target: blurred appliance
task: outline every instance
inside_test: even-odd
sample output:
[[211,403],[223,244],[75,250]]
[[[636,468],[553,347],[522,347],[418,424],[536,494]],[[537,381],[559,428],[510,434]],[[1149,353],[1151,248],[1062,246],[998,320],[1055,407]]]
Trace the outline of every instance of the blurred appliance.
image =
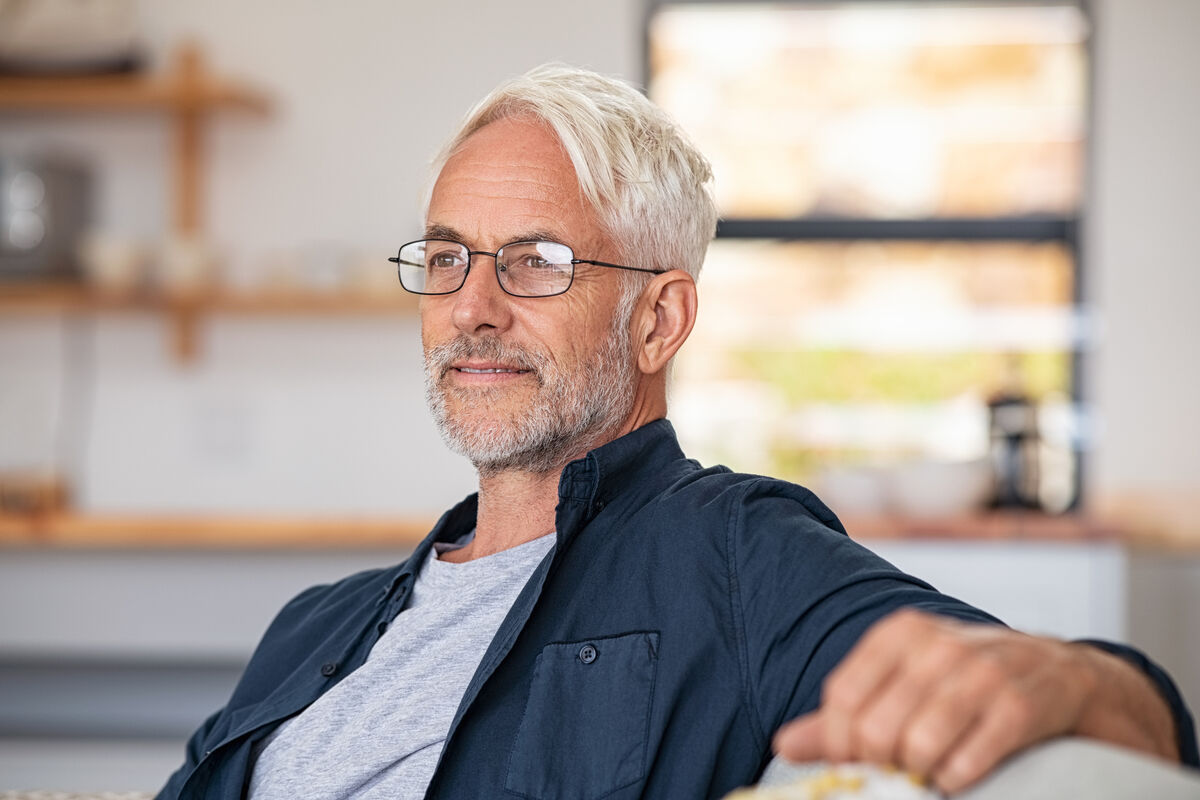
[[115,72],[139,69],[142,59],[138,42],[137,0],[0,0],[0,72],[15,74],[73,74]]
[[20,472],[0,472],[0,514],[46,514],[64,511],[69,507],[69,494],[65,480],[60,476],[36,471]]
[[28,158],[0,156],[0,280],[66,278],[79,275],[76,251],[82,234],[90,222],[92,181],[90,171],[83,165],[59,156],[32,157]]
[[1040,465],[1039,460],[1040,443],[1037,408],[1030,398],[1020,392],[1002,391],[990,398],[988,403],[991,456],[995,477],[995,491],[991,504],[995,508],[1039,508]]

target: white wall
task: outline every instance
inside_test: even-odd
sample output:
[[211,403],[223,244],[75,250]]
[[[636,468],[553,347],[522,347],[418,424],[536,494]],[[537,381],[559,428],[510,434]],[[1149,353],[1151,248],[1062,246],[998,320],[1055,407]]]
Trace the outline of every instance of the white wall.
[[1090,217],[1084,240],[1089,300],[1098,311],[1103,335],[1091,364],[1093,370],[1089,393],[1102,429],[1090,462],[1096,493],[1149,489],[1200,490],[1200,314],[1195,310],[1200,293],[1200,241],[1197,237],[1200,184],[1200,4],[1190,0],[1102,0],[1092,3],[1096,16],[1095,117]]
[[[473,470],[441,445],[424,409],[415,321],[323,317],[210,318],[202,328],[201,358],[193,365],[178,365],[169,355],[169,332],[160,316],[102,314],[90,325],[41,315],[0,316],[0,468],[58,467],[70,475],[79,506],[91,510],[436,513],[472,489]],[[229,280],[252,283],[281,260],[309,261],[330,255],[392,274],[386,256],[420,231],[419,203],[430,159],[468,107],[499,81],[546,60],[563,60],[639,79],[642,6],[638,0],[596,3],[531,0],[500,4],[456,0],[435,3],[370,1],[281,3],[218,0],[140,4],[154,63],[167,64],[173,45],[196,36],[216,71],[243,77],[272,96],[276,110],[267,121],[230,114],[216,118],[208,130],[209,165],[204,216]],[[97,166],[99,223],[114,234],[159,241],[168,224],[169,130],[156,116],[6,114],[0,118],[0,153],[54,148],[89,156]]]

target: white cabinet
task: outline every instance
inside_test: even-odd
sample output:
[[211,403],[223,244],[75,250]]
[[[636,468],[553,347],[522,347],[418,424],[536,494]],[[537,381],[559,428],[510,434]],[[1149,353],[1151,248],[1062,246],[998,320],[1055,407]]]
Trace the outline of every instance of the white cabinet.
[[968,541],[867,541],[862,543],[904,571],[932,583],[937,589],[989,612],[1019,630],[1068,638],[1100,638],[1122,640],[1128,639],[1127,623],[1129,555],[1122,545],[1110,542]]

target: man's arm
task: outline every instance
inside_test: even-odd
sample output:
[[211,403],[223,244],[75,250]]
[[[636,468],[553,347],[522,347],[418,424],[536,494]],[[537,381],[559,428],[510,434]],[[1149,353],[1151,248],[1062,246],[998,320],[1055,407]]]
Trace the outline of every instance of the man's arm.
[[892,764],[930,778],[943,790],[953,793],[977,781],[1008,756],[1029,745],[1064,733],[1089,737],[1176,760],[1180,759],[1172,710],[1147,675],[1127,661],[1091,645],[1030,636],[996,626],[966,623],[907,609],[884,618],[869,631],[825,681],[820,708],[782,727],[773,742],[778,753],[791,760],[869,761]]

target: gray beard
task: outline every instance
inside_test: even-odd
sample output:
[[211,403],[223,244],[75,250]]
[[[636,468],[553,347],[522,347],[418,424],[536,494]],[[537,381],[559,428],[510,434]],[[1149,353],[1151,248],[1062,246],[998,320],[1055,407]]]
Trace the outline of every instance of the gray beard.
[[[546,474],[557,470],[616,432],[628,417],[633,407],[636,376],[628,326],[633,304],[627,309],[619,307],[603,346],[575,370],[567,371],[546,354],[505,343],[493,337],[473,338],[463,334],[444,344],[426,349],[425,356],[425,393],[427,402],[444,440],[451,449],[469,459],[483,478],[509,470]],[[444,385],[442,381],[453,362],[471,357],[500,362],[531,370],[539,389],[522,416],[509,419],[470,419],[468,413],[451,414],[447,397],[453,395],[460,408],[485,408],[491,399],[489,390],[463,390]]]

